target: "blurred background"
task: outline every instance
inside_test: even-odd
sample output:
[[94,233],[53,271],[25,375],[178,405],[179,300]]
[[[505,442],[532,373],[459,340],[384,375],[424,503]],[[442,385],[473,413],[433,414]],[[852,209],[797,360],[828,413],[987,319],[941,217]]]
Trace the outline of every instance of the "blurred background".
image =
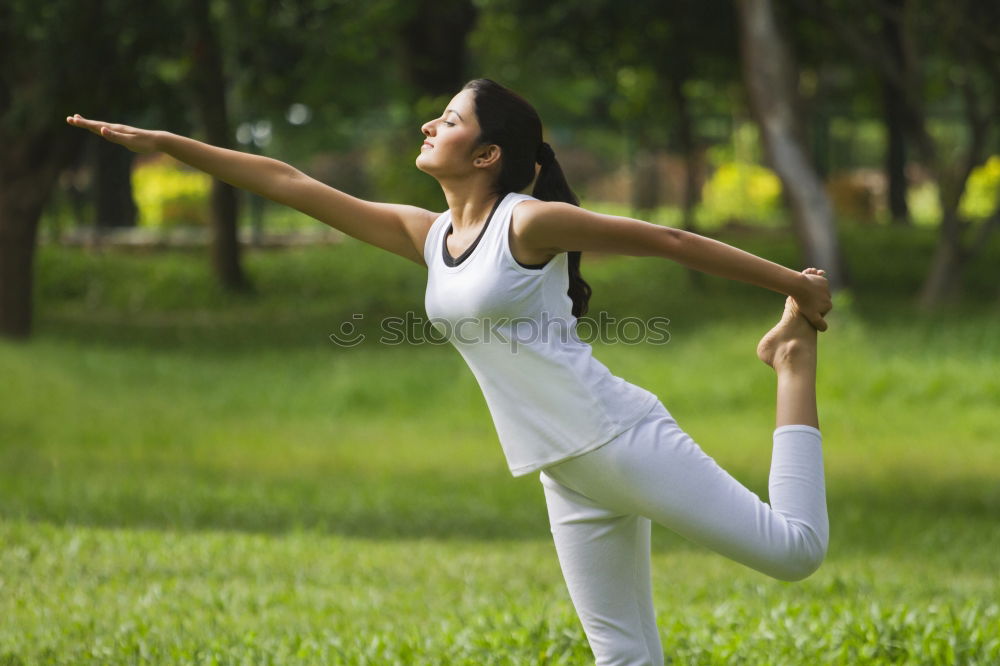
[[[996,454],[1000,375],[1000,3],[966,0],[185,0],[3,0],[0,14],[0,663],[353,663],[586,664],[589,653],[560,577],[537,479],[510,479],[480,389],[457,353],[442,344],[379,344],[381,318],[423,312],[426,270],[157,155],[138,156],[64,123],[68,114],[170,131],[283,160],[354,196],[445,209],[437,183],[414,167],[421,129],[471,77],[490,77],[521,93],[538,108],[557,155],[584,206],[704,233],[791,267],[822,266],[836,290],[830,330],[821,336],[819,394],[833,535],[828,564],[803,585],[779,585],[656,528],[653,574],[665,648],[678,663],[1000,663],[1000,461]],[[685,429],[728,470],[764,498],[774,410],[773,374],[753,357],[755,343],[780,315],[783,296],[687,271],[666,261],[587,255],[581,269],[594,291],[590,315],[669,318],[669,345],[595,343],[595,353],[612,371],[657,393]],[[346,325],[368,337],[351,349],[330,341]]]
[[240,246],[327,239],[312,221],[211,181],[162,156],[139,157],[60,123],[70,113],[191,135],[213,143],[280,158],[355,196],[443,209],[437,184],[411,165],[420,141],[419,129],[470,77],[490,76],[522,93],[537,106],[572,184],[589,206],[707,233],[729,228],[776,230],[795,235],[801,262],[824,265],[838,289],[852,283],[842,235],[893,229],[904,244],[918,238],[931,249],[913,296],[930,308],[961,294],[965,269],[989,244],[996,224],[1000,176],[997,11],[993,4],[921,0],[745,2],[531,2],[524,0],[249,0],[245,2],[160,0],[142,7],[113,0],[33,3],[14,0],[1,8],[3,73],[0,95],[3,194],[0,198],[0,332],[13,337],[30,335],[34,249],[39,242],[57,245],[208,245],[215,278],[224,290],[247,290],[254,282],[241,261]]

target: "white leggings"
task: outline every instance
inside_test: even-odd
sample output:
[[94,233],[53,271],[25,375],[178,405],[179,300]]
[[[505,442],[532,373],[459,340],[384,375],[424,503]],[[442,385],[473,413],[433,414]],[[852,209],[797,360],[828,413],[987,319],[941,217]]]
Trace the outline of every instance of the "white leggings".
[[663,655],[653,611],[650,571],[650,529],[652,520],[697,543],[766,574],[782,580],[801,580],[816,570],[827,553],[828,531],[820,431],[807,425],[782,426],[774,431],[769,487],[770,507],[726,472],[687,435],[660,402],[644,419],[596,450],[546,468],[541,473],[555,546],[569,592],[599,666],[662,665]]

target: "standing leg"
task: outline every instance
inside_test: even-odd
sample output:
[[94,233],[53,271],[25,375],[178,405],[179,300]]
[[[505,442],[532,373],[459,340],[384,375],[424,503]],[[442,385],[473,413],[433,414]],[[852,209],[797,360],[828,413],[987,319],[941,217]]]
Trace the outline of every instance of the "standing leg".
[[598,666],[662,666],[663,654],[655,621],[650,576],[650,521],[640,516],[610,510],[561,484],[543,471],[540,477],[544,488],[552,532],[564,577],[577,613],[580,618]]

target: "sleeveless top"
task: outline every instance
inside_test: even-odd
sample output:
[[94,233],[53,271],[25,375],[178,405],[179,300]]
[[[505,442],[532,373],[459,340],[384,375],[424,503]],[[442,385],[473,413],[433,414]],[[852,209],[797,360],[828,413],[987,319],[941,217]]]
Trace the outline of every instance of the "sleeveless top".
[[445,243],[452,226],[449,210],[436,219],[427,235],[423,253],[429,271],[424,304],[432,325],[456,347],[476,377],[486,401],[512,475],[521,476],[600,447],[636,423],[658,403],[657,396],[612,374],[607,367],[592,356],[592,347],[578,338],[569,294],[568,253],[559,253],[544,265],[527,266],[514,259],[509,246],[509,228],[514,206],[533,197],[512,193],[500,198],[474,243],[458,259],[451,256]]

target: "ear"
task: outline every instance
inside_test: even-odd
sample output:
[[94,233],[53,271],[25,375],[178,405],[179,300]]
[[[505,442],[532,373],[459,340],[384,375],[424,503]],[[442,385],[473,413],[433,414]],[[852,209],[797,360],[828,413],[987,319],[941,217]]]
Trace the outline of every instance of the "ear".
[[473,155],[473,165],[478,168],[488,169],[499,163],[502,155],[502,150],[497,144],[487,144],[478,148]]

